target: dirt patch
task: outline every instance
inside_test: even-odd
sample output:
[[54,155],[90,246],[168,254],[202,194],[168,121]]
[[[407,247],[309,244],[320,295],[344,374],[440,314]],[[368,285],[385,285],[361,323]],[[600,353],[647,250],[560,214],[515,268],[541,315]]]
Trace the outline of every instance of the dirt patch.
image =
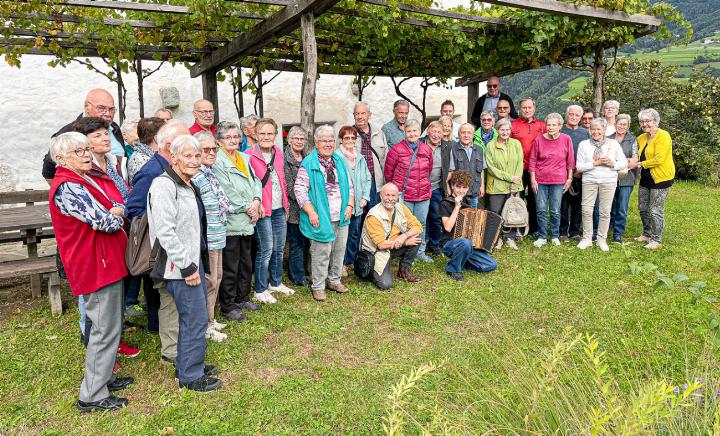
[[[42,298],[33,298],[31,294],[29,277],[25,278],[17,278],[0,280],[0,321],[47,303],[47,281],[43,280],[43,294]],[[66,284],[63,287],[63,301],[66,302],[71,296]]]

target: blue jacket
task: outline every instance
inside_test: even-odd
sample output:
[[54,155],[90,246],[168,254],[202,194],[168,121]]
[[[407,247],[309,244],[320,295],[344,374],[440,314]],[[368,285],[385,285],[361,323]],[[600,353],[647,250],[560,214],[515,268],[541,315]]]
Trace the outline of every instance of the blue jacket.
[[[309,239],[321,242],[330,242],[335,240],[335,234],[330,217],[329,202],[327,196],[325,178],[321,170],[321,165],[319,161],[317,150],[316,149],[300,163],[306,170],[309,176],[310,186],[308,192],[309,198],[319,217],[319,227],[313,227],[310,223],[308,214],[302,208],[300,212],[300,229],[303,235]],[[339,223],[340,227],[349,225],[350,221],[344,219],[344,212],[348,204],[350,193],[348,173],[340,153],[334,152],[332,156],[336,167],[341,196],[341,218]]]
[[163,158],[159,153],[155,153],[154,155],[135,175],[132,182],[133,187],[128,198],[126,206],[126,214],[128,219],[141,216],[146,213],[147,199],[150,187],[154,179],[162,174],[169,165],[168,161]]
[[[372,176],[369,171],[366,160],[362,155],[357,154],[355,162],[354,170],[347,164],[346,167],[351,179],[354,189],[354,197],[355,201],[353,214],[356,216],[362,215],[364,209],[360,207],[360,204],[363,199],[369,203],[370,199],[370,195]],[[342,157],[344,163],[348,163],[345,156],[341,154],[341,151],[337,151]]]

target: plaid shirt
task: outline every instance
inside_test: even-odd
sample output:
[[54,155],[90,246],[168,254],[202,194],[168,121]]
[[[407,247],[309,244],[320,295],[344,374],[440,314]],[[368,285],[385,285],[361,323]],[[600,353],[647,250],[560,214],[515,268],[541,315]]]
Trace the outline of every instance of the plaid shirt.
[[358,134],[361,139],[361,154],[365,159],[367,163],[368,168],[372,177],[371,180],[374,180],[375,176],[373,153],[371,147],[371,138],[372,134],[370,125],[368,123],[368,134],[363,133],[356,125],[355,128]]

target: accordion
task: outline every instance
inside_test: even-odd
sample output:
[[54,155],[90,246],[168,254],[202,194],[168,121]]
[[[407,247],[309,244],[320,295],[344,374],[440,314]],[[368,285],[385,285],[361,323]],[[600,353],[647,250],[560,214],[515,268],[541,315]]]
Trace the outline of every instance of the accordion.
[[470,239],[474,248],[489,252],[494,248],[501,233],[503,224],[503,220],[501,216],[495,213],[486,210],[470,208],[460,209],[457,219],[455,228],[453,232],[453,239],[462,238]]

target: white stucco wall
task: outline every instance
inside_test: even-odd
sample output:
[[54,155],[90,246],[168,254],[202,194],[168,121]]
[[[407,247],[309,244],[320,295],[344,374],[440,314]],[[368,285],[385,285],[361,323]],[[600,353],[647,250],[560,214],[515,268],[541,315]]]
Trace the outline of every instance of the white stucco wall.
[[[88,90],[102,87],[117,96],[117,87],[105,78],[81,65],[71,65],[65,68],[51,68],[47,66],[48,56],[24,56],[21,68],[10,67],[0,60],[0,190],[42,188],[47,186],[40,174],[42,159],[47,150],[50,136],[61,127],[73,120],[82,112],[83,101]],[[180,95],[180,107],[173,110],[175,117],[193,123],[192,103],[202,97],[201,79],[192,79],[184,67],[166,65],[146,80],[144,88],[146,116],[162,105],[159,90],[163,86],[176,86]],[[352,77],[323,75],[317,83],[316,122],[331,122],[338,126],[352,123],[352,109],[358,97],[353,94]],[[264,115],[273,118],[280,124],[299,124],[301,73],[284,73],[264,88]],[[392,118],[392,103],[398,98],[388,78],[378,78],[376,84],[365,89],[364,100],[370,104],[373,114],[371,122],[382,124]],[[427,99],[428,115],[439,115],[439,104],[448,97],[454,101],[459,122],[466,119],[467,89],[450,86],[430,88]],[[227,83],[219,83],[219,111],[221,120],[237,121],[237,114],[232,99],[232,87]],[[136,83],[132,74],[126,76],[127,98],[126,118],[137,118],[139,114]],[[406,82],[403,88],[410,98],[419,100],[421,92],[417,79]],[[248,93],[244,97],[245,114],[253,113],[254,96]],[[411,117],[418,117],[417,111],[411,109]]]

